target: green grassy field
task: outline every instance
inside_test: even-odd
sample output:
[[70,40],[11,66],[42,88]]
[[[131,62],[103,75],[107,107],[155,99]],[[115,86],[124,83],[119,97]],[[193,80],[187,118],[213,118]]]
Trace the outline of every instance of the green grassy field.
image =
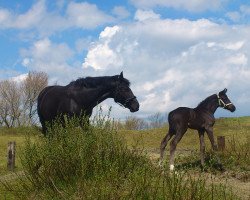
[[[190,130],[186,133],[180,143],[178,144],[176,154],[176,165],[183,166],[185,167],[179,167],[179,171],[188,171],[199,176],[207,177],[207,182],[220,183],[226,184],[232,187],[233,192],[237,193],[242,199],[250,199],[250,160],[249,156],[250,148],[250,117],[243,117],[239,118],[235,118],[217,119],[214,128],[214,132],[215,136],[226,136],[226,151],[218,155],[222,161],[225,169],[222,173],[211,165],[209,163],[212,159],[207,163],[208,167],[203,173],[199,167],[199,165],[192,165],[192,163],[199,163],[199,140],[197,132]],[[33,141],[38,139],[42,136],[38,129],[30,128],[22,128],[10,129],[0,128],[0,179],[9,176],[16,176],[6,169],[6,157],[8,141],[16,141],[17,147],[17,156],[15,172],[22,171],[22,167],[20,162],[19,155],[20,151],[24,147],[27,135]],[[155,165],[158,161],[159,155],[159,146],[162,139],[165,135],[168,128],[167,126],[162,128],[139,131],[127,130],[119,130],[118,134],[124,137],[130,149],[131,148],[135,147],[142,149]],[[210,152],[211,146],[206,136],[206,151]],[[166,154],[166,163],[168,160],[169,144],[168,143]],[[0,182],[0,195],[3,188]]]
[[[226,150],[218,155],[226,171],[221,172],[213,167],[208,167],[208,170],[202,174],[208,177],[208,181],[210,178],[219,183],[226,183],[232,187],[235,192],[240,194],[243,199],[250,199],[250,117],[242,117],[238,118],[225,118],[217,119],[214,128],[214,135],[216,140],[218,136],[225,136],[226,144]],[[159,149],[161,140],[165,135],[168,129],[168,126],[160,128],[141,131],[124,130],[120,132],[126,139],[129,146],[137,145],[145,150],[150,158],[157,164],[159,157]],[[187,132],[177,146],[175,160],[175,164],[181,166],[181,170],[187,170],[195,174],[200,172],[199,159],[199,137],[197,131],[189,130]],[[211,145],[206,134],[205,134],[206,152],[211,152]],[[166,148],[165,160],[168,162],[169,156],[169,142]]]
[[0,128],[0,175],[8,174],[9,173],[7,169],[7,150],[8,142],[13,141],[17,142],[16,143],[16,171],[22,170],[21,169],[20,161],[19,154],[19,153],[22,147],[25,143],[25,140],[26,136],[31,135],[31,137],[38,137],[36,136],[41,135],[38,129],[34,128],[21,127],[19,128],[9,128],[11,129],[4,128]]
[[[155,153],[155,157],[158,157],[159,153],[159,149],[160,143],[162,139],[168,131],[168,127],[166,125],[165,127],[140,131],[128,130],[123,130],[119,132],[123,135],[130,146],[134,145],[137,142],[140,147],[142,147],[150,153],[153,154]],[[236,137],[238,142],[245,142],[250,139],[250,117],[243,117],[239,118],[233,118],[217,119],[214,128],[214,132],[215,140],[219,136],[225,136],[226,140],[227,141],[233,138],[231,137]],[[189,129],[183,137],[179,143],[177,147],[177,151],[182,152],[186,150],[187,151],[199,150],[199,137],[197,131],[191,130]],[[208,137],[205,134],[206,149],[208,150],[212,148],[209,142]],[[167,152],[169,147],[169,143],[167,146]]]

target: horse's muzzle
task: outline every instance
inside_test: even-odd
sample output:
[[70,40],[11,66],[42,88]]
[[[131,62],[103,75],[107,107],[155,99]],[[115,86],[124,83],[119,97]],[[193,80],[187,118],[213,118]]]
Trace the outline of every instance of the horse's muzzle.
[[137,112],[139,109],[139,105],[135,108],[130,107],[132,108],[130,108],[130,112]]
[[236,107],[232,104],[229,105],[225,108],[232,112],[234,112],[236,109]]
[[134,99],[134,100],[130,102],[130,107],[129,105],[130,112],[137,112],[139,109],[139,102],[136,100],[138,99]]

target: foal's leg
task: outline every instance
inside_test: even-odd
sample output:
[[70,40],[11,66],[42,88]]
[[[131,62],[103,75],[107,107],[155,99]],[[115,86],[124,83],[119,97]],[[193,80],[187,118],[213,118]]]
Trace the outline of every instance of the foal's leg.
[[[208,127],[210,128],[206,128],[206,131],[207,133],[212,146],[213,151],[218,151],[218,147],[216,143],[215,142],[213,132],[213,127]],[[217,162],[218,162],[218,166],[222,171],[223,169],[223,167],[219,158],[219,157],[216,156]]]
[[186,131],[187,131],[187,127],[180,127],[176,132],[176,134],[172,141],[171,140],[170,147],[170,171],[173,171],[174,169],[174,156],[176,148],[176,147],[178,143],[181,139]]
[[171,130],[170,127],[168,132],[161,142],[160,149],[160,158],[159,165],[161,165],[163,161],[164,153],[164,151],[168,142],[171,138],[173,135],[171,131],[169,130]]
[[207,131],[208,137],[209,139],[213,150],[216,151],[218,150],[217,144],[215,142],[213,132],[213,127],[211,126],[206,128],[206,133]]
[[200,144],[200,152],[201,164],[203,167],[205,162],[204,161],[205,148],[204,135],[204,133],[206,131],[203,130],[198,130],[199,134]]

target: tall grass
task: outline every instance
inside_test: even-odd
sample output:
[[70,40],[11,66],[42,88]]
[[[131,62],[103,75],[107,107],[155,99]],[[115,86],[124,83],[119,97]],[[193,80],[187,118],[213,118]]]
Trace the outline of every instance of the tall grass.
[[165,169],[161,169],[151,163],[151,162],[143,152],[137,148],[128,148],[123,138],[114,130],[112,120],[99,116],[93,119],[92,125],[82,127],[77,127],[80,119],[68,120],[64,127],[59,123],[55,123],[49,130],[47,137],[41,137],[35,141],[31,140],[27,137],[25,146],[22,153],[21,160],[25,175],[23,178],[21,175],[15,185],[8,183],[5,184],[6,188],[13,192],[16,198],[23,199],[129,199],[170,199],[174,200],[189,199],[238,199],[235,195],[223,186],[212,183],[206,185],[206,181],[200,177],[194,177],[188,174],[171,174]]

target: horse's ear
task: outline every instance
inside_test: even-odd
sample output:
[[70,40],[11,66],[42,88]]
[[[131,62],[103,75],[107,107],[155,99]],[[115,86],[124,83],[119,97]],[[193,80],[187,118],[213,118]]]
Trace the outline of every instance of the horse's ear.
[[225,88],[225,89],[219,92],[219,94],[226,94],[227,90],[227,88]]
[[119,79],[122,80],[123,78],[123,71],[122,71],[119,76]]

